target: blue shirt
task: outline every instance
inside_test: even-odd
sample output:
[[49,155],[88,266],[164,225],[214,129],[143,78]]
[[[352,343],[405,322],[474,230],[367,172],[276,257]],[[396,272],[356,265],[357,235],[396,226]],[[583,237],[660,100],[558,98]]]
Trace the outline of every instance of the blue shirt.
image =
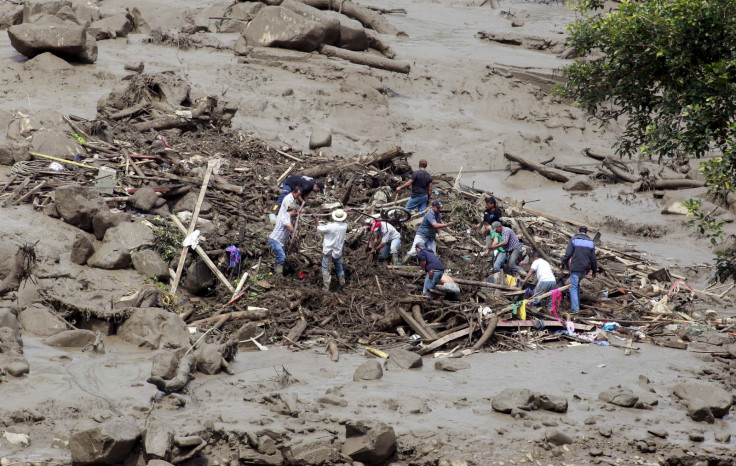
[[429,249],[423,249],[418,252],[416,256],[419,263],[421,264],[421,261],[426,261],[426,268],[427,272],[433,270],[440,271],[444,271],[445,267],[434,253]]
[[432,223],[440,223],[441,219],[441,214],[439,213],[435,214],[435,212],[431,207],[423,218],[423,220],[418,229],[416,233],[427,240],[434,240],[436,236],[437,230],[432,225]]

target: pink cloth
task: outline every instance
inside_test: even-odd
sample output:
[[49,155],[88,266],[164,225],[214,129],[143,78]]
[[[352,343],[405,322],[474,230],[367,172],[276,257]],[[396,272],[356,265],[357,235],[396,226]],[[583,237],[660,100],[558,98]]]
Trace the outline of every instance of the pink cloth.
[[557,308],[561,306],[562,297],[562,293],[559,289],[555,289],[551,291],[551,312],[560,323],[562,323],[559,317],[557,312]]

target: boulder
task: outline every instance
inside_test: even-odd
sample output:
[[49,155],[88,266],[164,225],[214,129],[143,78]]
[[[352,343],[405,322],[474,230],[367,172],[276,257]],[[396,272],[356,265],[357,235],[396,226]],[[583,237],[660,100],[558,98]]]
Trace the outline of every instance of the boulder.
[[544,440],[549,443],[558,446],[560,446],[573,443],[573,439],[566,434],[555,429],[548,429],[544,435]]
[[89,235],[82,232],[78,232],[75,237],[73,245],[72,244],[71,261],[76,264],[84,265],[94,252],[95,250],[93,241]]
[[68,131],[52,128],[42,128],[33,133],[30,144],[31,151],[68,160],[73,160],[76,154],[85,154],[87,152],[80,146],[75,138],[70,135]]
[[124,269],[130,267],[131,259],[128,248],[120,242],[105,242],[99,247],[91,257],[87,260],[87,264],[92,267],[110,270],[117,269]]
[[543,394],[537,394],[537,405],[538,409],[540,409],[559,413],[563,413],[567,412],[568,408],[568,402],[566,398],[562,397]]
[[27,143],[11,142],[7,142],[3,143],[0,143],[0,165],[6,165],[11,166],[16,162],[28,160],[30,156],[28,153],[29,146]]
[[435,366],[435,370],[439,370],[453,372],[470,368],[470,364],[466,361],[461,359],[451,358],[443,358],[436,361]]
[[682,201],[678,200],[673,200],[675,201],[670,201],[665,204],[661,210],[661,214],[680,215],[688,215],[689,211]]
[[153,244],[155,240],[155,236],[152,229],[140,221],[132,221],[130,222],[122,222],[118,225],[107,230],[104,237],[104,243],[120,243],[130,251],[137,249],[146,244]]
[[387,460],[396,450],[397,442],[396,435],[393,428],[381,422],[373,422],[360,420],[356,422],[350,421],[345,425],[346,431],[346,438],[342,450],[342,454],[350,457],[356,462],[360,462],[371,465],[380,464]]
[[9,2],[2,2],[0,5],[0,29],[6,29],[13,25],[22,24],[23,8],[22,4],[16,4]]
[[634,407],[640,398],[629,389],[619,386],[617,387],[613,387],[599,394],[599,399],[618,406],[627,407]]
[[63,347],[83,347],[94,342],[95,340],[95,332],[89,330],[79,329],[73,330],[65,330],[47,338],[43,342],[50,346]]
[[130,200],[134,208],[142,211],[147,212],[151,210],[157,203],[159,197],[153,188],[145,187],[137,190]]
[[688,402],[690,407],[691,403],[697,400],[702,402],[706,406],[707,406],[715,417],[721,418],[728,413],[733,403],[733,397],[729,392],[719,387],[714,385],[691,382],[678,384],[674,389],[674,394],[679,398]]
[[514,410],[522,410],[529,411],[537,409],[537,394],[527,389],[512,389],[508,388],[492,398],[491,405],[494,410],[502,413],[509,414]]
[[95,21],[99,20],[101,17],[100,12],[100,8],[95,4],[91,2],[76,1],[73,6],[74,13],[79,23],[84,25],[88,25]]
[[139,428],[132,422],[124,420],[112,420],[93,428],[72,434],[69,440],[69,446],[74,464],[81,465],[111,465],[121,463],[127,458],[140,438]]
[[151,376],[160,377],[165,380],[170,380],[175,376],[179,365],[179,358],[176,353],[177,352],[162,350],[156,352],[153,357],[152,363]]
[[132,263],[135,270],[144,275],[150,278],[159,280],[165,282],[169,279],[168,265],[155,250],[141,250],[132,253]]
[[239,19],[225,20],[221,21],[218,27],[219,32],[224,33],[235,33],[242,34],[247,25],[247,21],[239,20],[245,18],[254,17],[265,5],[260,2],[239,2],[232,5],[227,16]]
[[22,310],[19,316],[19,322],[24,331],[30,333],[40,336],[49,336],[54,335],[67,329],[67,324],[56,315],[47,307],[39,303],[35,303]]
[[111,39],[119,37],[126,37],[134,28],[132,17],[126,14],[117,14],[92,22],[88,28],[88,32],[97,40]]
[[317,149],[323,147],[327,147],[331,146],[332,142],[332,135],[331,130],[326,129],[322,128],[318,128],[313,130],[310,136],[309,145],[309,149]]
[[340,24],[340,33],[336,45],[341,48],[356,51],[362,51],[368,49],[369,46],[367,34],[362,24],[358,21],[350,18],[336,11],[324,11],[330,17],[338,20]]
[[243,34],[249,46],[276,47],[297,50],[305,52],[311,52],[317,49],[324,40],[325,36],[325,28],[321,23],[309,20],[285,8],[277,6],[266,6],[249,22]]
[[338,18],[330,15],[326,12],[298,1],[294,0],[284,0],[280,6],[289,10],[309,20],[318,22],[323,25],[325,29],[325,35],[322,43],[329,45],[336,44],[340,36],[340,30],[341,24]]
[[567,182],[563,185],[563,189],[567,191],[573,191],[582,192],[591,191],[595,188],[595,184],[588,176],[584,175],[578,175],[573,177]]
[[63,220],[67,223],[87,231],[92,231],[92,221],[95,215],[102,210],[108,210],[107,206],[97,191],[92,187],[88,187],[76,185],[68,185],[56,188],[55,193],[55,202],[57,210]]
[[[27,23],[11,26],[8,30],[11,45],[20,53],[30,58],[45,52],[51,52],[58,56],[75,60],[85,63],[93,63],[92,57],[89,53],[87,41],[88,35],[83,27],[70,22],[63,22],[63,24],[51,24]],[[96,43],[94,58],[96,60]]]
[[226,2],[217,2],[203,9],[196,14],[193,19],[194,27],[192,32],[198,32],[202,31],[209,32],[219,32],[218,24],[222,21],[210,19],[210,17],[223,17],[230,16],[227,14],[229,8],[232,3]]
[[90,64],[96,62],[98,55],[98,47],[95,38],[91,34],[87,32],[86,37],[85,49],[82,55],[79,56],[77,60],[81,63],[86,63]]
[[[286,445],[287,452],[282,456],[291,458],[290,464],[318,465],[329,464],[340,464],[340,459],[339,443],[335,441],[335,436],[329,432],[321,431],[301,435],[293,441]],[[275,446],[271,448],[278,454],[279,452]],[[260,438],[265,438],[270,439],[266,435]],[[280,463],[283,464],[283,457]]]
[[189,346],[189,331],[183,320],[176,314],[160,308],[136,308],[118,330],[118,335],[125,341],[140,347],[152,349],[175,349]]
[[715,418],[709,406],[702,400],[696,399],[688,402],[688,416],[693,420],[697,422],[715,423]]
[[224,367],[228,367],[221,352],[220,345],[216,344],[201,344],[199,351],[197,353],[197,370],[202,373],[212,375],[219,373]]
[[15,314],[11,309],[7,308],[0,308],[0,328],[5,327],[11,329],[19,346],[23,346],[22,338],[20,330],[20,326]]
[[157,459],[167,459],[170,455],[172,448],[173,439],[174,435],[170,428],[165,424],[157,422],[151,422],[147,427],[144,439],[144,449],[147,457]]
[[93,217],[92,224],[92,229],[95,236],[98,240],[103,240],[108,229],[115,227],[123,223],[130,222],[132,218],[129,213],[114,213],[107,208],[101,210]]
[[361,364],[356,370],[353,376],[353,381],[377,380],[383,377],[383,372],[380,363],[376,360],[370,360]]
[[15,331],[9,327],[0,327],[0,373],[4,372],[15,377],[20,377],[25,374],[29,373],[30,369],[29,363],[23,355],[23,349],[16,339]]
[[421,368],[423,364],[422,358],[419,354],[399,348],[388,351],[389,359],[386,361],[385,366],[387,370],[400,369],[406,369]]
[[24,23],[28,23],[36,21],[39,15],[48,15],[55,16],[63,9],[68,9],[72,8],[73,3],[69,0],[27,0],[23,2],[22,21]]
[[197,259],[187,268],[185,277],[182,284],[187,290],[194,294],[198,294],[203,292],[215,285],[216,277],[204,262],[204,261]]
[[[186,211],[193,212],[195,208],[199,193],[189,192],[172,204],[170,211],[175,214]],[[208,201],[204,200],[200,207],[200,216],[204,216],[209,215],[212,211],[212,206]]]
[[64,60],[49,52],[45,52],[29,60],[23,64],[24,70],[36,73],[47,73],[65,75],[74,73],[74,67]]

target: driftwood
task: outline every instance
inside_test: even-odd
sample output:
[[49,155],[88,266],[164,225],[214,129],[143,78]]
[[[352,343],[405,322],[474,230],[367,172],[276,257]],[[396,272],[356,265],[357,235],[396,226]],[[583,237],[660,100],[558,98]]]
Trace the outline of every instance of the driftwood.
[[381,154],[374,155],[370,160],[363,161],[357,160],[336,166],[334,164],[325,164],[309,169],[303,171],[303,175],[315,178],[320,178],[332,173],[336,173],[344,169],[358,164],[369,165],[382,165],[398,157],[405,155],[400,147],[395,147]]
[[449,342],[457,339],[467,335],[470,333],[470,329],[466,327],[466,328],[453,332],[442,337],[428,345],[421,348],[418,352],[418,354],[423,355],[428,353],[444,345]]
[[524,237],[532,247],[534,250],[538,251],[542,258],[548,262],[552,268],[556,268],[555,263],[551,257],[538,245],[523,223],[520,218],[516,219],[519,229]]
[[603,165],[607,168],[618,178],[624,181],[632,183],[640,181],[641,177],[633,174],[615,165],[614,161],[609,158],[605,158],[603,161]]
[[490,339],[494,332],[497,326],[499,319],[498,315],[492,315],[488,322],[488,326],[479,339],[473,346],[472,349],[475,351],[479,349]]
[[667,190],[697,188],[702,187],[706,184],[701,180],[684,179],[669,179],[665,180],[654,180],[652,184],[643,183],[639,190],[652,189]]
[[412,315],[415,321],[426,330],[431,340],[436,340],[438,337],[436,333],[427,323],[424,319],[421,313],[421,306],[417,304],[412,306]]
[[549,179],[564,183],[570,180],[570,177],[565,173],[557,169],[551,168],[539,163],[529,161],[519,156],[512,154],[504,153],[505,157],[509,160],[516,162],[523,166],[523,167],[537,172]]
[[248,306],[246,311],[236,311],[225,314],[199,320],[192,322],[189,326],[200,326],[213,324],[224,318],[226,321],[231,320],[241,319],[245,322],[246,321],[262,320],[268,317],[268,309],[264,308]]
[[334,362],[338,362],[339,358],[339,353],[338,349],[337,344],[334,340],[330,340],[327,346],[328,349],[331,355],[331,360]]
[[320,9],[338,11],[345,15],[358,21],[366,27],[370,28],[381,34],[402,35],[403,33],[391,24],[379,14],[374,11],[352,2],[344,0],[299,0],[308,5]]
[[167,393],[178,392],[185,388],[191,379],[192,373],[196,368],[196,354],[188,354],[181,359],[176,375],[171,380],[165,380],[158,376],[152,376],[148,378],[147,382],[156,386],[158,390]]
[[608,155],[602,154],[597,152],[593,149],[589,148],[585,148],[584,150],[583,148],[583,154],[587,156],[597,160],[602,161],[609,157]]
[[[458,284],[503,290],[506,291],[518,291],[520,289],[498,284],[452,277],[454,281]],[[422,272],[418,271],[395,269],[396,266],[392,266],[394,273],[400,276],[410,278],[418,278],[424,274]]]
[[399,313],[403,319],[423,340],[428,341],[435,340],[426,328],[425,328],[403,309],[399,307],[398,310]]
[[365,65],[373,68],[382,69],[395,72],[409,74],[411,67],[409,63],[397,61],[389,58],[370,54],[371,53],[352,51],[328,45],[321,45],[317,51],[325,56],[341,58],[356,64]]
[[394,50],[386,43],[385,43],[375,31],[370,30],[366,30],[366,33],[368,40],[369,47],[374,49],[382,53],[386,57],[390,59],[395,58],[396,54]]
[[171,115],[144,122],[136,123],[132,125],[133,129],[142,132],[149,130],[160,130],[178,128],[182,128],[194,125],[198,123],[206,122],[210,120],[210,116],[217,102],[215,98],[208,96],[198,101],[196,106],[191,111],[191,118],[186,118],[175,115]]
[[286,338],[291,342],[296,343],[300,338],[306,329],[307,325],[307,321],[303,319],[299,319],[297,323],[289,332]]

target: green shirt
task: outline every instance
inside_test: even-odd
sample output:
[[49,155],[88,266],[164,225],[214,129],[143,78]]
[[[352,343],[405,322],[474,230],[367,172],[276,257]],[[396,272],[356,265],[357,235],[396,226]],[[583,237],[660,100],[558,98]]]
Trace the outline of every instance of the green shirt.
[[[491,244],[493,243],[493,239],[497,237],[497,242],[500,244],[502,241],[502,235],[499,233],[495,231],[491,231]],[[505,250],[502,246],[496,249],[500,252],[505,252]]]

